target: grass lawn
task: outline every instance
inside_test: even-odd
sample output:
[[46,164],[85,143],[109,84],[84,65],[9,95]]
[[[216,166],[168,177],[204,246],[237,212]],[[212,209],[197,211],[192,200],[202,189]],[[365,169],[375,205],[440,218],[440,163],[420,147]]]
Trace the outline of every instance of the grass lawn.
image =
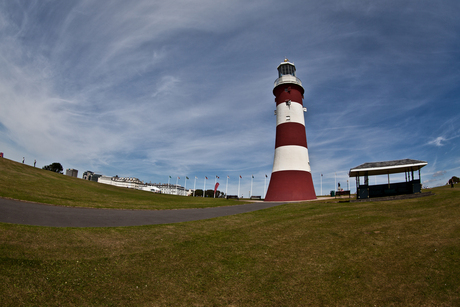
[[460,188],[441,187],[432,190],[436,195],[416,199],[358,203],[340,202],[334,200],[289,204],[249,213],[194,222],[136,227],[90,228],[61,228],[0,224],[0,301],[2,306],[259,306],[460,306]]
[[237,205],[242,203],[234,200],[194,197],[187,197],[172,195],[158,194],[150,192],[118,187],[98,183],[63,175],[22,164],[0,157],[0,197],[4,197],[63,206],[100,208],[135,209],[174,209],[211,207]]

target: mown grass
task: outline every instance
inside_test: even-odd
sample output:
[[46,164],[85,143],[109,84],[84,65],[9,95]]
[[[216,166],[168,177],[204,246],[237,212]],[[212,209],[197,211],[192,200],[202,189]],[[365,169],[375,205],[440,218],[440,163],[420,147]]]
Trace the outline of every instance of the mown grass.
[[193,197],[187,197],[159,194],[101,184],[63,175],[22,164],[0,157],[0,197],[4,197],[63,206],[100,208],[135,209],[172,209],[212,207],[233,205],[242,203],[233,200]]
[[4,306],[63,306],[293,306],[460,306],[460,192],[458,188],[443,187],[433,189],[436,195],[417,199],[360,203],[318,202],[288,204],[255,212],[200,221],[156,226],[102,228],[58,228],[0,224],[0,300]]

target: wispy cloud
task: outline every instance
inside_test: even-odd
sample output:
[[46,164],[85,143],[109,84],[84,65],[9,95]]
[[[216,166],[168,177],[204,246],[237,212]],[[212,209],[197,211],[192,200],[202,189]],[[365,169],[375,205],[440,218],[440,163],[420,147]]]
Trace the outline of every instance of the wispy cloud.
[[438,171],[436,172],[431,176],[435,178],[437,177],[441,177],[443,176],[448,172],[444,171]]
[[435,139],[427,143],[430,145],[441,146],[445,145],[444,144],[444,142],[447,140],[444,137],[440,136]]

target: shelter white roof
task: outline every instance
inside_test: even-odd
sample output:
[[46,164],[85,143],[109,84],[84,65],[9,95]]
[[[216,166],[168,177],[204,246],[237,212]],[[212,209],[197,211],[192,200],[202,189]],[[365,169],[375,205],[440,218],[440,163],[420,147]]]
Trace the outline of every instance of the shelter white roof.
[[418,170],[428,164],[426,161],[415,160],[409,159],[405,159],[401,160],[395,160],[391,161],[375,162],[365,163],[351,169],[350,168],[349,177],[370,176],[398,173],[414,171]]

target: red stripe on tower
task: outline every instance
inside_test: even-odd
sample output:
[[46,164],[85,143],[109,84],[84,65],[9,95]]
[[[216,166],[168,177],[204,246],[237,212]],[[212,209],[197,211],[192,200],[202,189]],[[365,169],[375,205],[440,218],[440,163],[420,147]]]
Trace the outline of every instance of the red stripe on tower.
[[298,201],[316,199],[311,173],[305,129],[304,113],[307,109],[303,107],[303,96],[304,90],[300,81],[296,76],[296,69],[294,65],[286,59],[278,67],[279,76],[275,83],[273,94],[275,95],[276,109],[276,134],[275,151],[273,169],[268,189],[266,194],[265,201]]

